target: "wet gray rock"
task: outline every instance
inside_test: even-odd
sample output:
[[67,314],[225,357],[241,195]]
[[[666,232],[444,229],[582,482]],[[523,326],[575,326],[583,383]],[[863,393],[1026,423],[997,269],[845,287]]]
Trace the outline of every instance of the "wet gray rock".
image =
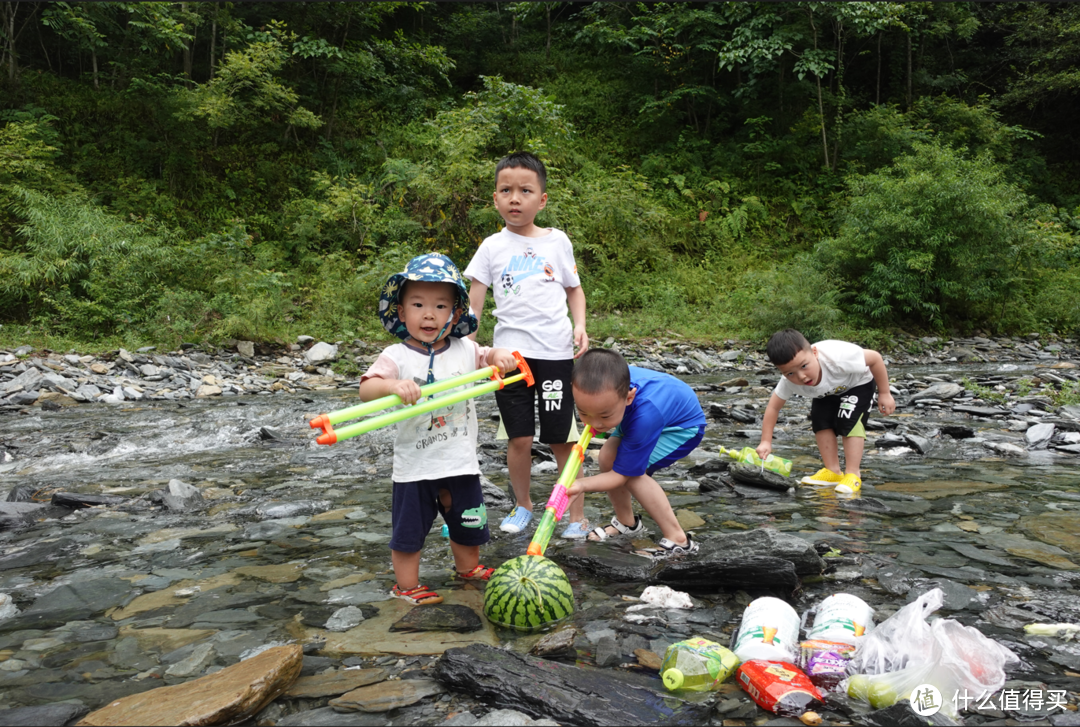
[[0,623],[0,628],[5,631],[32,628],[51,628],[72,621],[85,620],[119,604],[131,593],[131,584],[119,578],[106,577],[62,585],[40,597],[20,615]]
[[513,500],[507,492],[493,483],[487,478],[481,475],[480,480],[486,507],[500,510],[509,509],[514,505]]
[[440,727],[558,727],[558,723],[552,720],[545,719],[533,720],[523,713],[509,709],[501,709],[492,711],[482,717],[478,718],[470,712],[460,713],[449,719],[440,723]]
[[530,652],[537,656],[557,656],[569,653],[573,645],[578,632],[574,627],[568,627],[543,636],[534,646]]
[[338,712],[329,706],[312,710],[297,712],[277,720],[276,724],[280,727],[383,727],[392,724],[386,715],[380,713]]
[[983,446],[995,452],[1004,456],[1012,456],[1017,457],[1026,455],[1025,450],[1017,445],[1005,442],[983,442]]
[[167,488],[162,492],[162,501],[169,510],[176,512],[183,512],[201,508],[206,503],[199,489],[178,479],[173,479],[168,482]]
[[389,631],[446,631],[462,633],[466,633],[478,630],[483,627],[480,617],[469,607],[458,604],[444,604],[420,605],[412,609],[403,617],[390,627]]
[[52,495],[51,501],[53,505],[75,509],[92,507],[118,505],[124,503],[128,498],[111,495],[102,495],[85,493],[57,492]]
[[958,384],[952,383],[938,383],[911,396],[911,401],[918,401],[924,399],[935,399],[946,400],[954,398],[964,391],[964,387]]
[[913,434],[905,434],[904,439],[906,443],[921,454],[925,455],[929,453],[933,447],[933,443],[927,438]]
[[89,712],[89,708],[82,704],[71,702],[63,702],[55,704],[0,710],[0,727],[60,727],[80,718]]
[[325,500],[299,500],[290,502],[280,502],[266,503],[257,507],[256,512],[263,517],[269,519],[285,519],[303,515],[312,515],[322,512],[330,507],[330,502]]
[[798,483],[795,478],[786,477],[761,468],[739,463],[732,463],[729,468],[732,478],[741,483],[785,492],[789,489],[797,487]]
[[1025,439],[1029,449],[1041,449],[1045,448],[1053,436],[1056,428],[1054,424],[1050,423],[1041,423],[1031,426],[1025,433]]
[[6,529],[17,526],[26,520],[33,517],[48,506],[43,503],[21,502],[2,502],[0,505],[0,530]]
[[993,407],[984,407],[968,405],[953,405],[952,411],[958,413],[967,413],[977,416],[992,417],[1004,414],[1004,410]]
[[344,632],[355,627],[366,619],[362,610],[354,606],[347,606],[336,610],[327,620],[324,628],[329,631],[336,632]]
[[812,543],[800,537],[768,528],[758,528],[753,530],[715,535],[702,542],[702,556],[695,560],[706,560],[716,558],[721,558],[727,561],[760,556],[783,559],[793,563],[796,573],[800,575],[819,575],[824,571],[827,565],[814,548]]
[[918,714],[911,708],[909,700],[904,699],[889,707],[860,715],[852,715],[852,721],[856,724],[871,727],[926,727],[932,723]]

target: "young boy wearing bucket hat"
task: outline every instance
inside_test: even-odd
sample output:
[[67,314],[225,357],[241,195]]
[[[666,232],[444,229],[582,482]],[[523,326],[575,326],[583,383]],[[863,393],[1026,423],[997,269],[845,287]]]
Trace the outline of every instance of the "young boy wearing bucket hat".
[[[399,423],[394,447],[391,552],[396,581],[390,595],[417,604],[437,604],[444,598],[418,582],[422,546],[437,514],[441,514],[447,524],[457,575],[465,580],[487,580],[494,570],[479,564],[479,547],[490,539],[477,459],[477,420],[472,400],[466,400]],[[395,393],[409,406],[421,397],[420,386],[494,365],[504,373],[518,366],[509,350],[482,347],[465,337],[477,329],[477,319],[469,312],[468,293],[460,272],[448,257],[432,253],[414,257],[402,272],[391,275],[382,291],[378,310],[384,328],[403,340],[385,349],[361,379],[360,397],[365,402]]]

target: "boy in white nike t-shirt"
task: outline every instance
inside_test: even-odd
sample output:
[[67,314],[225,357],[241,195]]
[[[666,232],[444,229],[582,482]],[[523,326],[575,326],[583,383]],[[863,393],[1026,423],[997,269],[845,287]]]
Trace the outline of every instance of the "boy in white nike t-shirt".
[[[558,229],[536,227],[535,215],[546,206],[546,168],[536,156],[523,151],[504,157],[496,166],[495,206],[506,224],[503,230],[485,239],[463,274],[472,280],[469,295],[472,312],[479,318],[483,311],[489,287],[495,300],[494,346],[520,352],[533,372],[537,384],[530,388],[519,382],[495,393],[508,441],[507,465],[517,505],[499,526],[504,532],[521,533],[533,518],[533,504],[530,495],[534,410],[538,413],[540,425],[539,441],[550,446],[561,471],[571,451],[575,407],[571,384],[576,344],[578,357],[589,348],[585,324],[585,299],[568,237]],[[585,538],[589,529],[583,515],[583,501],[580,496],[570,501],[568,526],[562,537]],[[573,318],[573,326],[567,315],[568,309]]]
[[[895,411],[895,401],[890,392],[888,375],[882,356],[876,351],[863,349],[855,344],[834,340],[820,341],[812,346],[799,331],[788,329],[772,335],[767,345],[767,356],[783,375],[770,398],[763,419],[761,441],[756,451],[763,460],[770,453],[772,436],[779,412],[789,398],[796,394],[813,398],[811,406],[811,423],[824,465],[816,474],[801,479],[801,483],[835,485],[838,493],[857,494],[861,488],[861,463],[865,442],[865,420],[873,404],[876,385],[879,411],[886,416]],[[836,438],[842,437],[845,460],[844,474],[841,474]]]

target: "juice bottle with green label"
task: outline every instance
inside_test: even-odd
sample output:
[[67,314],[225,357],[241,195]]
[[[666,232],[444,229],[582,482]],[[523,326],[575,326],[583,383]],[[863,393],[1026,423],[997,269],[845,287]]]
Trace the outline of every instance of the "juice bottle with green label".
[[716,643],[697,637],[672,644],[666,651],[660,670],[665,687],[672,691],[707,691],[715,689],[734,672],[740,663],[738,658],[731,651]]
[[765,459],[764,464],[754,449],[746,446],[740,450],[727,449],[721,446],[719,450],[720,454],[725,455],[741,463],[765,469],[786,477],[791,476],[792,462],[771,454]]

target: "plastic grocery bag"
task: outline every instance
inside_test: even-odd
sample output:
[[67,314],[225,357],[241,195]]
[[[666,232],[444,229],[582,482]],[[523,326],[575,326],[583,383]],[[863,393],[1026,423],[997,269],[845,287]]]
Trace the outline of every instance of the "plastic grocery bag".
[[875,707],[882,708],[908,697],[916,687],[927,683],[937,687],[943,700],[942,713],[958,719],[957,697],[969,697],[968,703],[1000,690],[1006,682],[1004,666],[1020,661],[1009,649],[986,637],[976,629],[950,619],[938,619],[928,624],[926,618],[943,605],[942,589],[933,589],[901,609],[862,640],[849,667],[848,691],[850,696],[865,699]]

